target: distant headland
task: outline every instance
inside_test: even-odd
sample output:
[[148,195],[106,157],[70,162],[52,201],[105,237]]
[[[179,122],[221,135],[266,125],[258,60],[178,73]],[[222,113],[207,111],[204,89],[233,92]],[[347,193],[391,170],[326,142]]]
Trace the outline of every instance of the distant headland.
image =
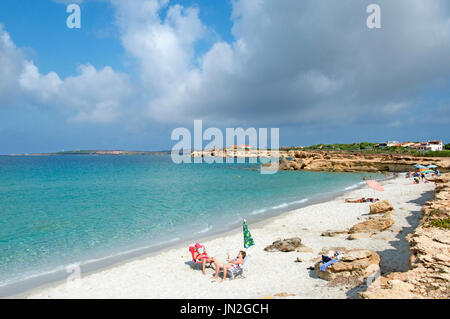
[[9,156],[46,156],[67,155],[89,155],[93,156],[98,155],[166,155],[170,154],[170,151],[137,151],[115,150],[75,150],[73,151],[65,151],[50,153],[36,153],[14,154],[9,154]]

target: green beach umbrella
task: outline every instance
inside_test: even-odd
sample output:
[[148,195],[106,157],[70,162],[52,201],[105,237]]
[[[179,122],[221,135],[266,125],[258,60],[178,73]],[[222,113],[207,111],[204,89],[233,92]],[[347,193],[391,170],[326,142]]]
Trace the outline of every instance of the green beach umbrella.
[[248,248],[254,245],[254,241],[248,229],[248,226],[246,221],[244,218],[243,225],[244,245],[244,248]]

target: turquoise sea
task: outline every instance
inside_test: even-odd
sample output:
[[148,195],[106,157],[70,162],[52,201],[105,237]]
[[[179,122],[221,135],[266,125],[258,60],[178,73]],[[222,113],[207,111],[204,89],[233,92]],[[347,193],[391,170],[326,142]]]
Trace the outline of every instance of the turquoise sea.
[[66,156],[20,157],[0,156],[0,288],[25,279],[52,272],[74,263],[82,264],[122,254],[128,251],[137,251],[185,240],[190,240],[238,227],[244,218],[251,221],[306,204],[317,197],[355,187],[360,183],[364,174],[342,173],[280,171],[272,175],[261,175],[256,164],[174,164],[169,156]]

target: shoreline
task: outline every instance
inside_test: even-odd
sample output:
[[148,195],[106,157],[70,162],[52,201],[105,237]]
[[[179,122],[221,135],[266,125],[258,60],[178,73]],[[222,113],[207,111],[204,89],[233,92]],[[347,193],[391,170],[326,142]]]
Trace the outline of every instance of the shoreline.
[[[213,285],[197,271],[184,264],[190,260],[186,246],[193,241],[186,240],[163,248],[157,251],[140,255],[133,258],[120,261],[104,268],[82,273],[82,286],[85,286],[87,281],[90,289],[98,292],[92,296],[76,289],[66,290],[64,280],[48,283],[8,297],[9,298],[55,298],[97,298],[101,297],[142,298],[167,298],[172,297],[185,298],[176,292],[177,288],[173,287],[173,294],[168,291],[166,296],[142,294],[137,296],[119,292],[116,287],[103,290],[101,286],[111,280],[110,276],[119,270],[126,277],[133,276],[129,270],[138,264],[142,265],[150,263],[159,267],[164,266],[168,261],[160,261],[161,257],[172,259],[177,257],[177,270],[185,273],[186,276],[195,277],[202,276],[196,279],[205,281],[205,283]],[[282,228],[287,226],[278,224],[291,220],[300,220],[303,214],[311,215],[311,212],[320,211],[322,207],[335,208],[336,204],[343,202],[342,197],[356,197],[367,191],[363,184],[354,189],[344,190],[327,199],[318,199],[309,201],[301,208],[290,209],[275,216],[269,216],[248,224],[256,242],[256,246],[250,248],[249,252],[256,251],[257,255],[266,254],[278,254],[276,253],[267,253],[262,251],[264,247],[279,238],[290,237]],[[227,249],[222,247],[224,242],[235,243],[226,246],[233,250],[242,246],[242,237],[240,224],[237,228],[222,233],[203,236],[198,236],[206,246],[210,255],[216,255],[221,250]],[[348,204],[343,207],[353,211],[350,224],[355,223],[363,214],[359,210],[368,206],[365,204]],[[309,241],[314,237],[320,236],[320,232],[327,230],[331,227],[322,228],[309,235],[304,227],[298,230],[299,237],[310,247]],[[424,188],[429,191],[432,187],[431,183],[420,185],[420,189],[414,189],[410,185],[408,190],[418,190],[415,192],[409,192],[409,197],[421,197]],[[326,223],[324,219],[325,215],[314,214],[306,219],[311,220],[305,224],[317,223]],[[332,237],[334,238],[318,237],[316,241],[325,242],[339,242],[338,246],[342,244],[342,238]],[[386,185],[399,183],[401,185],[411,181],[400,177],[396,180],[388,180],[381,182]],[[239,298],[252,298],[263,297],[264,293],[254,294],[239,296]],[[259,234],[265,231],[271,234],[261,237],[273,237],[261,240]],[[344,242],[350,246],[354,246],[355,242],[365,243],[365,240]],[[283,258],[288,255],[298,256],[298,253],[284,253]],[[338,220],[335,227],[343,227],[342,222]],[[108,277],[99,281],[93,280],[97,277]],[[299,263],[304,269],[309,262]],[[313,247],[314,252],[319,251],[321,247]],[[201,296],[194,296],[188,295],[184,297],[201,298]],[[322,294],[315,296],[318,298],[327,297]],[[404,267],[406,261],[402,261],[400,268]],[[293,256],[288,264],[292,263],[298,267],[293,261]],[[235,283],[228,282],[223,285],[234,285]],[[229,298],[219,293],[218,297]],[[184,262],[179,263],[180,254]],[[313,282],[323,281],[319,279],[314,279]],[[308,295],[299,297],[308,298]]]
[[[217,239],[225,236],[239,234],[242,230],[242,222],[238,221],[212,232],[196,233],[189,238],[179,239],[165,243],[158,243],[121,252],[113,255],[107,256],[97,259],[84,261],[83,263],[74,263],[70,265],[61,265],[58,269],[31,276],[22,280],[10,283],[0,288],[0,298],[21,298],[37,290],[41,290],[50,287],[56,286],[66,281],[70,273],[66,268],[75,265],[79,265],[81,269],[81,275],[85,276],[115,267],[136,260],[144,259],[155,255],[167,249],[186,247],[196,241],[205,241]],[[287,207],[282,207],[258,214],[253,214],[246,217],[247,221],[251,223],[255,226],[263,226],[271,221],[306,207],[313,205],[331,201],[338,197],[359,189],[367,187],[363,181],[349,186],[343,189],[314,195],[313,197],[300,200],[290,203]],[[382,183],[391,179],[393,177],[377,179]]]

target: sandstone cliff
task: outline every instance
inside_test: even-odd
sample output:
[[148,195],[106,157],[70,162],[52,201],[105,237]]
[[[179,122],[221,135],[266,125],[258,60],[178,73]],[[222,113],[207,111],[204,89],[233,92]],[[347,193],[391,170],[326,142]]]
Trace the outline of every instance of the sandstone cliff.
[[320,171],[343,172],[396,172],[412,170],[414,164],[419,163],[423,165],[435,164],[443,172],[450,172],[450,158],[426,157],[417,157],[404,155],[386,154],[373,154],[336,152],[318,151],[289,151],[281,154],[285,156],[280,159],[280,170],[297,170]]
[[[254,149],[250,150],[245,150],[211,149],[213,150],[193,151],[191,157],[256,158],[268,158],[272,156],[280,156],[279,170],[296,170],[319,171],[342,172],[396,172],[413,170],[413,165],[417,163],[424,165],[435,164],[443,172],[450,172],[450,158],[442,157],[417,157],[409,155],[385,154],[375,154],[352,152],[314,151],[282,151],[259,150]],[[270,166],[270,164],[265,164],[265,166]]]

